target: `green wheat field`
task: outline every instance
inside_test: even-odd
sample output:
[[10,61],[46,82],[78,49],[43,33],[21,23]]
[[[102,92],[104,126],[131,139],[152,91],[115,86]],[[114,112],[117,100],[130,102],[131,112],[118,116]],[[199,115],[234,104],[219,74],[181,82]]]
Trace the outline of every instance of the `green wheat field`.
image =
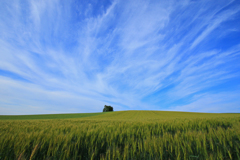
[[116,111],[118,112],[75,114],[38,115],[20,116],[0,116],[0,160],[10,160],[38,159],[41,160],[45,159],[52,160],[73,160],[77,159],[90,160],[116,160],[158,160],[162,159],[167,160],[173,160],[188,159],[195,160],[240,159],[240,114],[220,114],[180,112],[154,111]]

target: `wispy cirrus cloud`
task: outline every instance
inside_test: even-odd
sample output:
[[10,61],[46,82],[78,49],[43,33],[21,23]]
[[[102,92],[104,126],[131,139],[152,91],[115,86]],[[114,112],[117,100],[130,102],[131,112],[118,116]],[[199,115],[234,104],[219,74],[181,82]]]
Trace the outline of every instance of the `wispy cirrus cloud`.
[[[85,2],[67,1],[27,1],[1,2],[0,29],[0,107],[0,114],[26,114],[49,113],[80,112],[100,112],[104,104],[113,105],[115,110],[138,109],[148,109],[212,112],[225,112],[228,105],[232,105],[232,112],[240,112],[237,97],[240,93],[239,78],[240,41],[239,36],[240,3],[236,1],[168,1],[157,2],[153,1],[119,1]],[[219,102],[219,109],[209,101],[216,101],[218,95],[224,95]],[[209,107],[200,109],[201,104]],[[235,103],[229,103],[230,98]]]

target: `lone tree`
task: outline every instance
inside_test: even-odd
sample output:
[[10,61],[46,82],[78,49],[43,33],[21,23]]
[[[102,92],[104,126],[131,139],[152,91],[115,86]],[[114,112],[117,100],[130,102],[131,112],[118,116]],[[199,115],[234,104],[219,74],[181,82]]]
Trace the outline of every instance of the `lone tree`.
[[103,111],[104,112],[108,112],[113,111],[113,107],[111,106],[109,106],[105,105]]

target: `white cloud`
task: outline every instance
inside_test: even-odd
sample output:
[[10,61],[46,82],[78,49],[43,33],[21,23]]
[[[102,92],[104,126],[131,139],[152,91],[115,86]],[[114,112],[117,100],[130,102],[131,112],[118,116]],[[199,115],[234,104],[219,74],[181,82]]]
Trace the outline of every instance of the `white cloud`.
[[[92,4],[86,6],[82,3],[55,1],[31,1],[24,3],[13,3],[7,2],[1,12],[0,21],[0,73],[7,72],[0,77],[2,83],[0,87],[2,98],[0,99],[2,113],[11,114],[10,108],[18,108],[18,105],[23,107],[21,114],[27,113],[31,113],[74,112],[87,112],[97,111],[106,103],[113,104],[119,108],[115,110],[128,109],[146,109],[157,106],[158,100],[168,104],[204,90],[217,84],[221,84],[222,80],[229,80],[240,75],[235,71],[239,67],[234,60],[239,59],[240,47],[235,42],[231,47],[221,50],[218,45],[210,47],[206,43],[199,49],[198,45],[203,41],[208,42],[212,34],[218,29],[224,32],[221,27],[225,22],[230,21],[239,13],[239,9],[230,6],[232,2],[220,1],[216,6],[214,1],[187,1],[183,2],[169,1],[154,2],[138,1],[114,1],[103,7]],[[158,93],[167,88],[164,98]],[[86,111],[85,106],[91,106]],[[233,28],[237,27],[234,22]],[[155,99],[153,104],[150,100]],[[160,103],[159,108],[163,109]],[[28,107],[38,107],[31,109]],[[79,100],[83,103],[78,104]],[[10,16],[11,19],[5,18]]]
[[187,105],[178,106],[170,108],[170,110],[175,111],[179,111],[198,112],[202,112],[221,113],[239,113],[240,106],[240,102],[238,101],[239,93],[240,92],[221,92],[223,93],[207,94],[203,95],[197,98],[197,100]]
[[206,38],[212,31],[218,27],[219,27],[220,24],[230,19],[231,19],[232,16],[238,12],[239,12],[239,9],[235,9],[237,10],[232,10],[224,12],[223,14],[217,15],[215,19],[211,20],[210,24],[208,24],[208,25],[204,31],[195,39],[190,48],[191,49],[198,45],[200,42],[204,40],[204,38]]
[[70,93],[66,91],[61,91],[47,90],[38,86],[34,84],[31,84],[24,82],[17,81],[6,78],[1,77],[0,82],[0,89],[1,87],[0,95],[1,109],[0,114],[8,114],[12,109],[12,114],[29,114],[57,113],[85,112],[100,112],[105,103],[96,99],[86,96],[80,96],[76,94]]

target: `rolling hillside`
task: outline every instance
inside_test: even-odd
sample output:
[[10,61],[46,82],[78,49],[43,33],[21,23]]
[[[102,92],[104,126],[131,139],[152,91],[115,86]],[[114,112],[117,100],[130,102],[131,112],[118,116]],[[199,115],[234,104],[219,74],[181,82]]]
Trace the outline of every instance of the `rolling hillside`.
[[[16,159],[20,160],[27,159],[104,159],[157,159],[240,159],[240,114],[216,114],[198,113],[176,112],[150,111],[120,111],[118,112],[87,114],[74,114],[52,115],[37,115],[37,118],[33,116],[17,116],[18,120],[14,120],[13,116],[6,116],[0,120],[0,159]],[[41,118],[47,117],[46,120]]]
[[45,114],[39,115],[0,115],[0,120],[25,120],[42,119],[64,119],[75,118],[79,118],[95,116],[104,114],[107,112],[103,113],[104,112],[100,113],[87,113],[71,114],[47,114],[43,115]]

